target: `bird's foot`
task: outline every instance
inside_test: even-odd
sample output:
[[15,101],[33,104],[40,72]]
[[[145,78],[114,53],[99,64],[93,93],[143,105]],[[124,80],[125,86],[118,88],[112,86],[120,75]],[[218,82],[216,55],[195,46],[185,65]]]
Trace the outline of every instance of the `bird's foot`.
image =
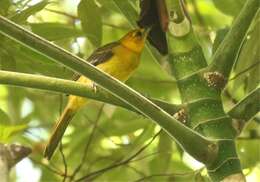
[[92,84],[92,88],[95,94],[97,91],[97,85],[94,81]]

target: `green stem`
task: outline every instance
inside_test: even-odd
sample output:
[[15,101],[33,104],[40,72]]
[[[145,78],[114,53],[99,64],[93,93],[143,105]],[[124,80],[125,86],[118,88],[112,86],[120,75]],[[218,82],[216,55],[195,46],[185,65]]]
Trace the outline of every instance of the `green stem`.
[[183,8],[182,5],[183,2],[180,2],[183,0],[166,0],[168,9],[170,10],[170,16],[173,12],[174,13],[176,14],[176,18],[174,18],[174,22],[177,23],[179,23],[183,21],[185,17],[185,13]]
[[242,121],[240,122],[244,122],[248,121],[260,111],[260,106],[259,102],[260,98],[260,89],[259,87],[255,89],[244,98],[231,109],[228,113],[232,118],[237,119]]
[[10,38],[39,52],[44,55],[50,57],[54,62],[60,63],[90,79],[109,91],[114,95],[120,98],[121,100],[126,102],[144,115],[151,119],[158,124],[172,137],[189,153],[196,159],[206,164],[210,163],[214,160],[215,156],[217,149],[215,141],[209,140],[188,128],[179,122],[159,107],[143,96],[129,87],[100,70],[92,65],[57,46],[30,32],[1,16],[0,17],[0,32]]
[[214,55],[212,59],[213,59],[211,65],[209,66],[209,70],[212,71],[216,71],[222,73],[225,78],[228,78],[229,75],[233,65],[236,59],[237,53],[239,51],[241,44],[254,17],[259,7],[259,1],[257,0],[248,0],[244,6],[240,13],[234,22],[231,29],[230,30],[223,41],[218,48]]
[[[125,108],[133,111],[138,112],[137,110],[108,92],[101,88],[98,88],[96,91],[92,88],[84,84],[78,82],[67,80],[55,78],[44,76],[28,74],[14,72],[4,71],[0,71],[0,84],[5,84],[15,86],[33,88],[70,94],[85,97],[104,102]],[[178,111],[179,107],[173,104],[168,103],[160,100],[150,98],[148,99],[155,103],[167,112],[172,115]]]

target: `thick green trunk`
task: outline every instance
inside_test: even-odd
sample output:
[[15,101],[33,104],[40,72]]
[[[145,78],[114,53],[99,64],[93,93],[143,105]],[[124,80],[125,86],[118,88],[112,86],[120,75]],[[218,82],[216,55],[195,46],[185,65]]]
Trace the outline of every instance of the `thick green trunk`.
[[[210,178],[214,181],[219,181],[234,174],[242,174],[242,170],[238,159],[234,140],[239,133],[231,117],[224,112],[223,105],[221,98],[221,91],[224,86],[230,72],[241,43],[254,16],[257,10],[258,0],[248,0],[248,1],[241,13],[236,20],[231,30],[213,57],[212,63],[207,69],[207,63],[205,59],[201,48],[194,37],[192,27],[189,33],[180,37],[176,36],[174,30],[169,30],[168,40],[170,52],[169,63],[170,64],[173,76],[176,78],[178,87],[179,88],[183,107],[181,112],[184,116],[177,118],[187,126],[198,132],[209,139],[216,139],[218,148],[217,156],[212,163],[205,164],[207,168]],[[172,20],[173,25],[180,26],[179,22]],[[178,3],[178,1],[172,0],[171,3]],[[178,12],[179,8],[175,11]],[[185,18],[183,18],[184,23]]]

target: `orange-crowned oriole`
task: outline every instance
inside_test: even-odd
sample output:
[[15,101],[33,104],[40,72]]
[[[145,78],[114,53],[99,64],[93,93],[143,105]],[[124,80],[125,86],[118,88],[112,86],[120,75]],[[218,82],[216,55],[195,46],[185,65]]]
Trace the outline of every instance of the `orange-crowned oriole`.
[[[117,79],[121,81],[126,81],[138,66],[140,61],[140,57],[142,52],[149,29],[149,28],[145,29],[136,29],[131,31],[119,40],[108,44],[99,48],[95,50],[92,54],[87,60],[98,68],[112,76]],[[78,110],[88,102],[86,98],[70,95],[66,106],[56,125],[47,145],[44,152],[44,156],[49,159],[51,158],[65,131],[70,121]],[[85,77],[81,76],[77,80],[77,81],[93,87],[94,82]]]

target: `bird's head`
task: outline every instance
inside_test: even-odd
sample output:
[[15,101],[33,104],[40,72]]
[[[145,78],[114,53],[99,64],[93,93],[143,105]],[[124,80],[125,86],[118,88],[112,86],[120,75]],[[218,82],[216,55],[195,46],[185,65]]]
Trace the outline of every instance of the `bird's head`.
[[131,50],[138,53],[141,53],[144,47],[145,41],[150,30],[150,28],[143,29],[145,28],[141,28],[139,29],[135,29],[126,34],[123,38],[120,39],[121,44]]

